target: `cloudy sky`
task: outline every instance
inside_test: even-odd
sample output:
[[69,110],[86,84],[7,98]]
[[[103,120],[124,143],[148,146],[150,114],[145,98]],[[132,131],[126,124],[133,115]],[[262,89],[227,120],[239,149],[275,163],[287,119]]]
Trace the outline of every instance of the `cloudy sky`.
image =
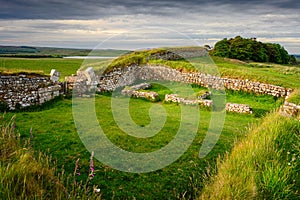
[[21,45],[90,48],[107,48],[130,49],[153,47],[157,46],[205,44],[213,45],[218,39],[234,37],[238,35],[245,37],[256,37],[259,41],[280,43],[291,53],[300,53],[300,0],[274,0],[266,1],[250,0],[246,1],[238,0],[212,0],[208,1],[200,0],[170,0],[166,1],[150,0],[33,0],[0,0],[0,45]]

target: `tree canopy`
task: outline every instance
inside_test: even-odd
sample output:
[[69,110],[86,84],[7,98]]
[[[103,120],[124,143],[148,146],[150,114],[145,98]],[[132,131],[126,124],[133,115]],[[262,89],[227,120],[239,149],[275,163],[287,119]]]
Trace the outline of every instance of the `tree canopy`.
[[242,38],[241,36],[237,36],[229,39],[225,38],[222,40],[217,42],[214,47],[212,51],[212,55],[216,56],[232,58],[247,61],[251,60],[258,62],[271,62],[281,64],[286,64],[295,62],[295,58],[293,55],[289,55],[287,51],[280,44],[268,43],[263,43],[255,39],[257,38]]

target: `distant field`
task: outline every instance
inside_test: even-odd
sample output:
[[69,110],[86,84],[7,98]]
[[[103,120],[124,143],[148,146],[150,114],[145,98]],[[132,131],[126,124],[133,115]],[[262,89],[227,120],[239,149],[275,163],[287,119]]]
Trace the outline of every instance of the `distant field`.
[[76,72],[80,67],[83,61],[83,60],[77,59],[73,59],[51,58],[6,58],[0,57],[0,72],[20,72],[24,71],[29,72],[36,72],[45,74],[49,75],[51,70],[51,69],[55,69],[61,72],[61,80],[64,80],[64,77],[72,74],[76,74]]
[[105,49],[99,49],[95,50],[89,49],[84,49],[66,48],[44,47],[19,46],[1,46],[0,44],[0,56],[9,57],[21,57],[30,58],[47,57],[51,57],[56,58],[54,57],[73,56],[85,56],[89,54],[96,56],[118,56],[127,52],[129,51],[125,50]]

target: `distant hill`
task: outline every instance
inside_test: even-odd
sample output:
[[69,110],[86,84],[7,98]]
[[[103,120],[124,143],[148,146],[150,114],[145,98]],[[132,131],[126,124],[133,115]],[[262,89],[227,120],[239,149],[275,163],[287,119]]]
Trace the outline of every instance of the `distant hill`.
[[[3,57],[53,57],[74,56],[87,56],[92,50],[90,49],[84,49],[66,48],[44,47],[21,46],[6,46],[0,45],[0,56]],[[94,56],[118,56],[125,53],[130,52],[126,50],[104,49],[102,50],[93,50],[92,54]]]

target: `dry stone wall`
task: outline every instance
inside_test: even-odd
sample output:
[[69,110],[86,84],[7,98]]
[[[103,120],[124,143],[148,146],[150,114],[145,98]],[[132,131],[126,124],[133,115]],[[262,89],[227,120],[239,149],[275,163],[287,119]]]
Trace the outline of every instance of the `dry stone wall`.
[[205,106],[210,107],[212,106],[213,102],[212,100],[196,99],[188,99],[181,97],[180,97],[176,94],[166,94],[165,97],[165,101],[167,102],[183,104],[188,105],[201,105]]
[[52,99],[60,95],[61,86],[57,83],[55,83],[49,79],[52,77],[41,77],[29,75],[5,75],[7,76],[0,75],[0,101],[5,102],[8,106],[10,110],[14,110],[18,104],[21,108],[26,107],[34,105],[41,104]]
[[[201,105],[205,106],[210,107],[213,105],[213,101],[212,100],[198,99],[187,99],[180,97],[176,94],[167,94],[165,97],[165,101],[167,102],[183,104],[188,105]],[[245,104],[227,103],[225,107],[226,112],[227,111],[241,113],[252,114],[252,108]]]
[[252,108],[245,104],[228,103],[227,103],[225,108],[227,111],[241,113],[252,114]]
[[158,101],[159,99],[159,95],[155,92],[150,92],[140,91],[124,89],[124,90],[121,91],[121,94],[125,96],[128,96],[138,98],[142,98],[147,99],[151,101]]
[[295,103],[290,103],[287,101],[286,100],[280,109],[280,113],[285,116],[292,117],[296,117],[299,121],[300,119],[300,105],[294,104]]
[[248,80],[244,80],[227,78],[223,78],[202,73],[198,72],[183,72],[173,69],[162,66],[155,66],[149,65],[143,66],[133,65],[122,69],[118,68],[111,72],[98,77],[98,91],[112,91],[119,87],[122,87],[133,84],[136,80],[164,80],[194,84],[200,85],[206,87],[217,89],[222,89],[224,88],[234,90],[240,90],[248,92],[253,92],[257,94],[265,94],[274,96],[279,97],[284,97],[290,94],[292,90],[290,89],[274,85],[257,82],[255,82]]

